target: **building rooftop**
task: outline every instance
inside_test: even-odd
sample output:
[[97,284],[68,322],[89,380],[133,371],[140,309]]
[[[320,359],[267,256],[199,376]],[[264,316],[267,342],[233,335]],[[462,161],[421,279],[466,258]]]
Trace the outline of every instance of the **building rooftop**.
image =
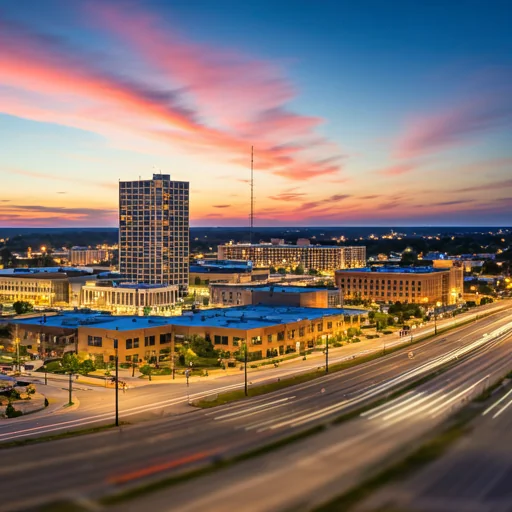
[[344,273],[357,272],[380,273],[392,273],[415,274],[419,274],[432,273],[442,271],[446,271],[447,268],[419,267],[364,267],[362,268],[356,268],[337,270],[336,272]]
[[260,287],[256,286],[252,287],[248,286],[245,288],[249,288],[255,291],[260,291],[278,293],[305,293],[312,292],[327,291],[327,288],[315,287],[293,286],[264,286]]
[[84,268],[68,267],[37,267],[33,268],[16,268],[0,269],[0,275],[10,275],[21,276],[29,274],[54,273],[79,272],[85,272]]
[[314,248],[337,249],[341,249],[357,247],[366,248],[362,245],[349,246],[329,245],[322,245],[318,244],[316,245],[312,244],[308,245],[302,244],[282,244],[262,243],[258,244],[242,243],[237,244],[220,244],[221,246],[242,247],[264,247],[287,248],[294,248],[309,249]]
[[94,313],[67,313],[46,317],[46,322],[42,316],[25,319],[12,320],[12,323],[27,325],[44,325],[50,327],[76,328],[86,326],[110,330],[129,331],[135,329],[146,329],[154,327],[175,325],[189,327],[197,326],[212,327],[226,327],[243,330],[253,329],[294,322],[302,320],[313,320],[325,317],[339,315],[353,315],[366,314],[366,310],[350,309],[324,308],[278,307],[258,305],[206,310],[174,317],[148,316],[113,316]]

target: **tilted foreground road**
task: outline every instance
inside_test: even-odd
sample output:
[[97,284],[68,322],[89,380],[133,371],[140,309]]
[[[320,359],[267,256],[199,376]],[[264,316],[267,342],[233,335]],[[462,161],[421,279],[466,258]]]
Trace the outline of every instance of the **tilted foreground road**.
[[[189,408],[190,412],[177,417],[166,417],[161,420],[139,424],[91,436],[64,440],[29,447],[12,448],[1,452],[0,485],[3,498],[0,510],[18,510],[48,501],[62,499],[80,500],[84,496],[97,497],[144,481],[149,478],[192,467],[216,457],[239,453],[308,426],[317,424],[358,406],[365,400],[385,394],[397,384],[425,374],[442,363],[464,355],[470,347],[478,351],[490,351],[498,340],[488,335],[509,324],[512,318],[507,310],[458,330],[427,341],[414,348],[414,357],[410,360],[405,350],[368,363],[266,396],[206,411]],[[20,481],[31,491],[21,496],[10,492]],[[384,434],[370,430],[372,438],[369,445],[372,453],[378,453],[373,444],[373,438]],[[319,443],[320,436],[307,441],[312,444]],[[414,426],[409,434],[417,432]],[[362,432],[370,427],[365,424]],[[350,422],[346,428],[354,428]],[[166,507],[154,510],[170,510]],[[342,437],[347,440],[349,432]],[[462,362],[461,367],[469,363]]]
[[490,404],[472,424],[473,429],[471,433],[463,438],[444,456],[413,476],[405,482],[387,487],[365,502],[358,510],[366,512],[382,510],[382,507],[413,512],[509,512],[512,508],[512,391],[509,384],[503,391],[495,396]]

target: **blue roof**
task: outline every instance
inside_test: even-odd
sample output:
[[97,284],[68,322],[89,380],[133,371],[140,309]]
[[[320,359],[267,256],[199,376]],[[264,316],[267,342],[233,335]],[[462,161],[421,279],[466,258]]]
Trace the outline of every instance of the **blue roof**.
[[[156,316],[113,316],[97,314],[77,313],[68,313],[52,316],[47,316],[44,325],[49,327],[74,328],[86,326],[110,330],[129,331],[135,329],[143,329],[161,326],[170,326],[174,325],[188,327],[197,326],[210,327],[223,327],[247,330],[295,322],[302,320],[314,320],[329,316],[366,314],[367,310],[330,308],[310,308],[256,305],[204,310],[188,315],[168,317]],[[10,322],[26,325],[41,325],[43,316],[26,319],[18,319]]]
[[247,288],[256,291],[262,291],[269,292],[271,291],[275,293],[302,293],[323,291],[327,291],[327,288],[315,287],[293,286],[266,286],[260,287],[256,286],[252,287],[248,286]]
[[351,272],[369,272],[394,273],[415,274],[426,273],[430,273],[449,270],[448,268],[419,267],[366,267],[362,268],[356,268],[339,270],[335,271],[340,273]]

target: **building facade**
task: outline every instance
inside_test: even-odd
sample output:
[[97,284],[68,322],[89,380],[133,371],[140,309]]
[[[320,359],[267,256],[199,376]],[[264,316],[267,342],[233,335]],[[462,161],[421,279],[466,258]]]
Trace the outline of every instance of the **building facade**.
[[462,299],[463,289],[463,268],[458,266],[447,268],[420,267],[414,268],[386,267],[376,267],[336,271],[335,278],[336,284],[340,291],[342,299],[359,299],[385,303],[398,301],[407,303],[434,304],[439,302],[444,305],[455,304]]
[[81,290],[80,306],[102,311],[108,311],[120,315],[164,314],[173,308],[179,296],[179,288],[175,285],[118,284],[110,282],[91,281],[85,283]]
[[144,180],[125,182],[120,182],[119,195],[119,251],[120,271],[130,282],[137,283],[178,286],[180,295],[186,295],[188,288],[189,260],[189,182],[170,181],[170,175],[154,174],[152,180]]
[[349,246],[345,247],[337,246],[297,245],[288,245],[280,243],[278,244],[227,244],[218,246],[218,258],[223,259],[238,259],[252,261],[255,267],[271,266],[275,267],[294,268],[300,265],[306,270],[312,269],[324,272],[332,272],[338,269],[353,268],[361,267],[366,265],[366,246]]
[[250,286],[223,284],[212,284],[210,287],[210,296],[211,304],[225,307],[245,305],[268,305],[315,308],[326,308],[330,307],[329,300],[329,291],[325,288],[313,288],[294,286]]
[[69,250],[68,259],[71,265],[86,265],[95,264],[106,261],[110,260],[112,256],[111,252],[107,249],[99,249],[84,247],[75,246]]
[[60,306],[69,304],[70,290],[69,280],[66,273],[51,272],[40,272],[32,273],[12,273],[6,274],[0,273],[0,303],[13,303],[17,301],[26,301],[36,306]]
[[151,317],[114,316],[72,313],[53,316],[12,321],[17,327],[21,340],[38,340],[42,332],[57,333],[70,344],[75,342],[77,353],[88,354],[91,359],[104,362],[113,361],[115,356],[114,339],[118,340],[119,361],[124,362],[165,362],[195,334],[212,342],[214,348],[235,356],[246,345],[251,359],[256,359],[306,350],[325,343],[328,338],[345,333],[349,327],[357,327],[368,318],[365,310],[344,310],[338,309],[262,306],[248,306],[236,308],[203,311],[193,314],[167,318]]

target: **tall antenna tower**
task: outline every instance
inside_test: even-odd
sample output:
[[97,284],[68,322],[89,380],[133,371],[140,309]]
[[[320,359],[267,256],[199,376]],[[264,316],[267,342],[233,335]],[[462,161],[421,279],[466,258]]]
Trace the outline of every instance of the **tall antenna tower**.
[[250,242],[252,245],[253,241],[253,237],[254,217],[254,191],[253,168],[253,146],[251,146],[251,175],[250,184],[251,194],[250,217]]

